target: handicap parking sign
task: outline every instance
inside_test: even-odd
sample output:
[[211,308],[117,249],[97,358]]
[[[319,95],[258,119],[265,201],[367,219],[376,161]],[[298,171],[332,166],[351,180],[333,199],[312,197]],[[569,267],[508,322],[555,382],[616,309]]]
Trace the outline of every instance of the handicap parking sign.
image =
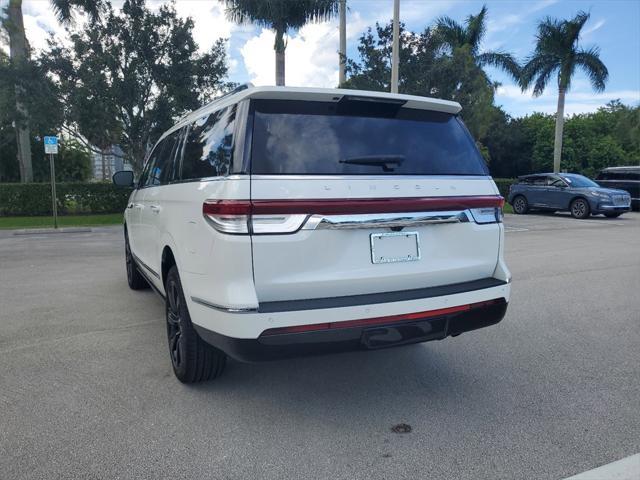
[[44,144],[45,154],[58,154],[58,138],[55,136],[45,136],[44,139]]

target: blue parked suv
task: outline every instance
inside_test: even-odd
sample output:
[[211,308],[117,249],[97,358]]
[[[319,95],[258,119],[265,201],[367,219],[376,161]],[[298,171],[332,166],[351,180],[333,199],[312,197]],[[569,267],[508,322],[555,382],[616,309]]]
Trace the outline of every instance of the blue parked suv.
[[631,199],[629,193],[623,190],[603,188],[593,181],[581,175],[573,174],[560,174],[545,173],[522,176],[518,178],[518,183],[511,186],[508,197],[508,201],[513,207],[515,214],[524,214],[531,210],[552,211],[569,211],[574,218],[582,219],[587,218],[591,215],[602,214],[608,217],[614,218],[629,210]]

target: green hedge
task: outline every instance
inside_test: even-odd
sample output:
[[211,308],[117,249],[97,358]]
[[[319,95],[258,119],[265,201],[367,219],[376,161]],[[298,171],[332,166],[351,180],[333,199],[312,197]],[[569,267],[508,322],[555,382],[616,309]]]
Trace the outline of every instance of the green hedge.
[[[131,189],[119,187],[109,183],[56,183],[57,205],[58,214],[82,214],[117,213],[125,210]],[[31,183],[27,184],[13,183],[1,183],[0,188],[0,216],[27,216],[52,215],[51,188],[50,183]]]
[[494,178],[494,182],[495,182],[499,190],[501,195],[506,199],[508,195],[509,191],[509,187],[517,181],[517,179],[505,178]]

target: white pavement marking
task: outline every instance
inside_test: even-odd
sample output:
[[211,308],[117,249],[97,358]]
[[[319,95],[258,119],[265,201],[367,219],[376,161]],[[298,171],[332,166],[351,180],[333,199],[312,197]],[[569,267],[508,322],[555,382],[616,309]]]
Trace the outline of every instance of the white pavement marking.
[[505,228],[505,232],[518,232],[529,231],[529,229],[528,228],[524,228],[512,227],[506,226]]
[[565,480],[638,480],[640,477],[640,453],[639,453],[611,463],[577,475],[566,478]]

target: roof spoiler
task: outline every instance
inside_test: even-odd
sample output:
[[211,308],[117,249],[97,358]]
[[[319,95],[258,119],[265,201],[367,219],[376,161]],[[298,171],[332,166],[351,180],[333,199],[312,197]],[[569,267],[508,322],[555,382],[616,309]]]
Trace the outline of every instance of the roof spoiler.
[[217,97],[210,102],[206,104],[194,111],[188,112],[181,117],[176,123],[178,123],[190,115],[196,113],[201,110],[215,104],[221,100],[227,97],[235,94],[247,89],[255,87],[251,82],[247,82],[239,85],[234,88],[228,92],[225,93]]

